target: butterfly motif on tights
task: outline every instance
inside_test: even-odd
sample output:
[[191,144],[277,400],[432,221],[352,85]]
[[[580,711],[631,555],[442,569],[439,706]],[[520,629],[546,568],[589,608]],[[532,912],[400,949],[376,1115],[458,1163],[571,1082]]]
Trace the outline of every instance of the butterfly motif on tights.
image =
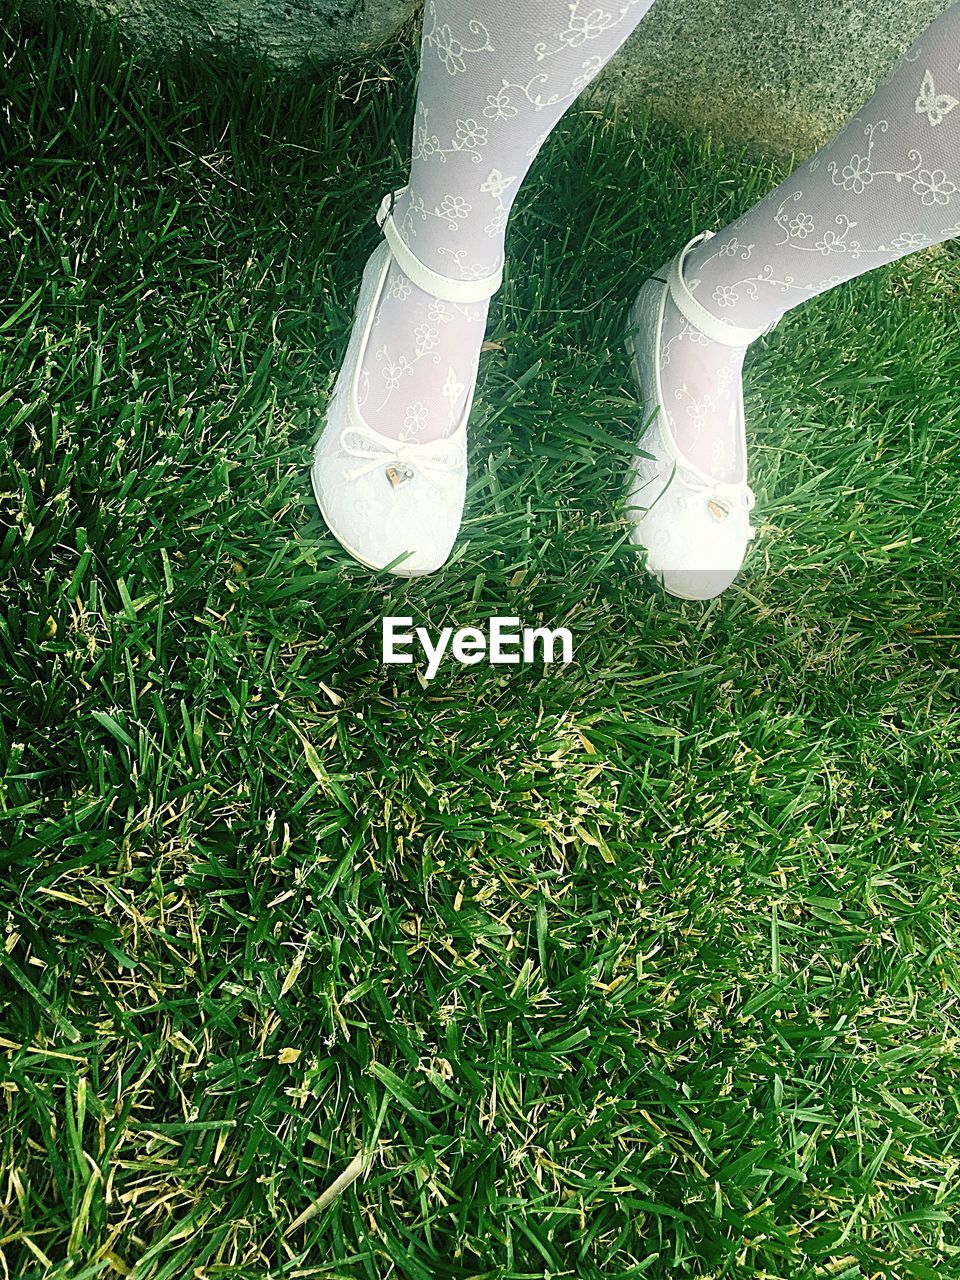
[[958,105],[958,99],[946,93],[937,93],[932,72],[928,69],[925,74],[919,95],[916,101],[916,114],[926,114],[931,126],[936,126],[943,122],[944,117]]

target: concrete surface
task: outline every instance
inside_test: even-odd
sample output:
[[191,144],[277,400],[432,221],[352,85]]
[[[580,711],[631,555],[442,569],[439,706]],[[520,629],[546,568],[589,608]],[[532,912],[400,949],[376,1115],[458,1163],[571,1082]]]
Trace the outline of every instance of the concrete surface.
[[259,54],[278,72],[301,70],[313,60],[322,62],[363,55],[391,38],[418,9],[417,0],[71,0],[76,7],[94,9],[108,18],[117,16],[120,28],[132,41],[158,55],[176,51],[183,45],[246,57]]
[[650,102],[658,115],[679,123],[706,127],[725,137],[757,141],[781,151],[813,152],[859,109],[921,32],[950,6],[950,0],[657,0],[647,17],[589,90],[594,100],[608,100],[622,110],[641,102]]
[[[659,115],[679,123],[708,127],[721,136],[759,141],[781,150],[812,151],[856,111],[918,34],[949,5],[949,0],[658,0],[627,44],[588,91],[592,101],[625,110],[648,101]],[[121,28],[135,41],[160,53],[186,43],[244,53],[259,51],[278,72],[301,69],[310,59],[327,60],[361,56],[392,37],[418,7],[415,0],[72,0],[108,15],[119,15]],[[485,0],[472,0],[471,15],[482,16]]]

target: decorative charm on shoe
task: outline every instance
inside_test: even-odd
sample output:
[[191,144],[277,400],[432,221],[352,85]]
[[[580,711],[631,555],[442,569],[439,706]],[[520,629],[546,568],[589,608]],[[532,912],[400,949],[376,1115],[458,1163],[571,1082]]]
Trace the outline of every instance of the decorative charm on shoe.
[[424,476],[455,472],[465,465],[462,446],[459,441],[450,438],[424,443],[392,440],[379,434],[372,428],[365,424],[357,426],[351,424],[341,432],[340,443],[343,452],[353,458],[365,460],[363,465],[345,471],[347,481],[354,481],[374,470],[381,468],[394,489],[413,480],[418,473]]
[[391,484],[394,488],[398,488],[407,483],[414,478],[414,472],[409,466],[389,466],[386,470],[386,475]]
[[[753,491],[748,484],[732,484],[720,481],[707,481],[685,468],[677,467],[675,480],[692,492],[705,499],[708,509],[716,521],[725,521],[738,511],[748,514],[754,508],[756,499]],[[754,537],[755,531],[750,524],[750,537]]]

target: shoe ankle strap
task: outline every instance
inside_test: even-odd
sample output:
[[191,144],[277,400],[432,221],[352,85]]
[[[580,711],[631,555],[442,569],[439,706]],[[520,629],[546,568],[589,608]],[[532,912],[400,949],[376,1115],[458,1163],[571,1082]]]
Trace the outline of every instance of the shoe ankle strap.
[[433,271],[415,256],[402,237],[392,216],[394,200],[406,189],[402,188],[385,196],[380,205],[376,217],[395,260],[402,271],[418,287],[437,297],[450,302],[473,303],[484,301],[496,293],[502,284],[503,268],[477,279],[454,279]]
[[746,347],[766,333],[770,326],[757,329],[750,329],[729,324],[712,315],[693,295],[684,278],[683,269],[687,256],[696,245],[713,237],[714,233],[707,231],[695,237],[678,254],[669,267],[667,282],[672,300],[685,319],[695,328],[712,340],[721,344],[736,347]]

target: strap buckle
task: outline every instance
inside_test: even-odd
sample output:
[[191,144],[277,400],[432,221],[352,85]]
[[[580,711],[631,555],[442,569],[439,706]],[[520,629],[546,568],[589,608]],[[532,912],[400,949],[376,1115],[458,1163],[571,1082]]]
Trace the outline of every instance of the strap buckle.
[[387,220],[393,221],[393,217],[395,209],[397,196],[403,192],[406,188],[401,188],[397,190],[392,190],[386,195],[382,199],[377,211],[375,219],[378,226],[382,229]]

